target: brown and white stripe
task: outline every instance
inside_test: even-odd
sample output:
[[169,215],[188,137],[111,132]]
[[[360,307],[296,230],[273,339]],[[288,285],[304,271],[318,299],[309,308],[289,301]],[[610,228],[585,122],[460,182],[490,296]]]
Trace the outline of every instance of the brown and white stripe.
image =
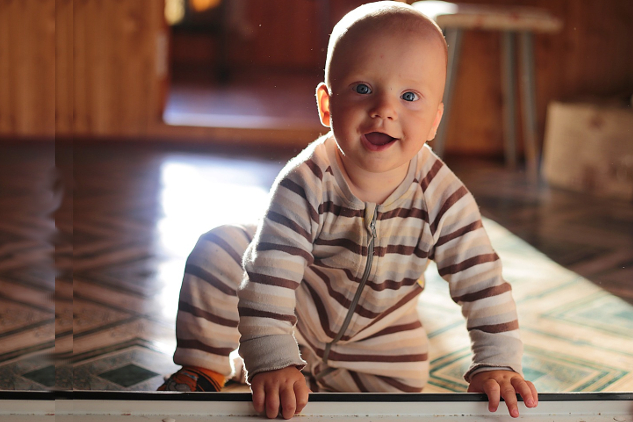
[[254,236],[256,226],[226,226],[215,229],[201,236],[187,260],[183,281],[180,293],[176,327],[177,347],[174,357],[174,362],[181,365],[196,366],[212,369],[229,377],[235,372],[228,355],[238,347],[239,335],[237,328],[239,320],[237,291],[242,280],[242,258],[244,251]]
[[[234,234],[238,239],[229,239],[225,233],[208,248],[191,256],[205,255],[202,270],[189,271],[180,300],[197,311],[181,305],[178,330],[179,347],[176,355],[183,358],[190,355],[214,365],[225,357],[222,353],[237,343],[235,335],[227,337],[228,323],[239,320],[240,351],[251,379],[257,373],[293,365],[306,368],[318,377],[321,388],[348,391],[421,391],[428,376],[428,343],[415,306],[423,284],[419,283],[430,259],[436,260],[440,274],[448,281],[452,298],[461,305],[473,344],[474,360],[467,377],[480,368],[502,367],[521,372],[522,343],[519,338],[516,311],[510,287],[501,277],[501,264],[484,230],[478,208],[472,196],[452,172],[425,146],[412,161],[406,179],[383,204],[364,203],[354,196],[346,184],[335,157],[335,144],[331,138],[325,137],[316,141],[285,167],[273,187],[270,204],[252,242],[246,247],[248,236]],[[368,256],[372,234],[368,224],[376,212],[375,234],[372,257]],[[368,276],[356,305],[354,299],[369,263]],[[196,340],[215,349],[197,347],[185,348],[186,341]],[[244,283],[236,260],[244,252]],[[209,261],[223,261],[213,278]],[[185,326],[192,321],[199,324],[185,333]],[[239,305],[231,291],[238,286]],[[185,288],[185,284],[200,284],[200,289]],[[209,307],[206,303],[224,301],[222,305]],[[235,306],[233,315],[225,312],[230,306]],[[304,346],[303,359],[296,344]],[[346,321],[347,312],[353,312],[350,320]]]

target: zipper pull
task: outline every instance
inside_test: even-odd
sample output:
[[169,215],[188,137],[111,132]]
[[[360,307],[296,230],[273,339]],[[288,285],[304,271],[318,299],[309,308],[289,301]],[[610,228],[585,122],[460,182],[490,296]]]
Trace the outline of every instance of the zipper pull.
[[372,219],[370,223],[370,228],[372,236],[374,239],[377,238],[376,228],[377,212],[377,206],[375,209],[374,207],[374,211]]
[[376,227],[376,218],[374,217],[370,224],[371,233],[373,238],[377,238]]

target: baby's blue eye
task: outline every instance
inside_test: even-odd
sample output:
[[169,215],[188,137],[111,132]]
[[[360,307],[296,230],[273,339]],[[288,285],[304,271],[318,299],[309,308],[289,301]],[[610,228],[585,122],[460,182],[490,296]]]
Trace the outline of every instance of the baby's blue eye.
[[372,91],[371,90],[366,84],[359,84],[354,87],[355,92],[356,92],[360,94],[368,94]]
[[400,97],[406,101],[410,101],[409,102],[417,100],[418,98],[417,94],[416,94],[412,92],[406,92]]

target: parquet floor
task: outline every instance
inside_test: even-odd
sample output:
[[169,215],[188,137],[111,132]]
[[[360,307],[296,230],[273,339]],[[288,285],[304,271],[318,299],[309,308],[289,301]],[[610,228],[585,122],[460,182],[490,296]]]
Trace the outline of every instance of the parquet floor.
[[[163,376],[176,368],[170,360],[175,346],[174,325],[177,298],[184,260],[199,234],[220,223],[254,219],[278,170],[296,151],[253,148],[246,151],[214,146],[182,147],[162,145],[77,143],[73,146],[2,144],[0,156],[0,389],[46,389],[155,390]],[[524,239],[557,262],[578,273],[633,305],[633,204],[620,201],[607,201],[529,183],[521,172],[510,172],[497,162],[449,159],[450,164],[477,197],[483,214]]]

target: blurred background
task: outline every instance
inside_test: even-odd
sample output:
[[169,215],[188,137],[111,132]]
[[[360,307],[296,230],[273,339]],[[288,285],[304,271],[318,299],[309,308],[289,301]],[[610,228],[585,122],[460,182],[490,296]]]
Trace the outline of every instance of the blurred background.
[[[0,65],[0,137],[75,139],[103,138],[187,142],[230,142],[303,146],[324,130],[318,125],[313,98],[314,87],[321,79],[328,33],[341,16],[364,1],[358,0],[135,0],[1,0],[0,5],[1,48]],[[536,35],[535,46],[537,115],[541,143],[543,138],[547,105],[554,100],[571,100],[581,96],[617,97],[633,92],[633,4],[627,0],[465,0],[460,3],[535,6],[545,9],[564,22],[560,33]],[[487,31],[465,32],[450,127],[447,134],[446,154],[501,156],[502,149],[499,33]]]
[[[363,0],[0,0],[0,390],[33,389],[155,390],[173,366],[175,312],[184,262],[199,235],[219,224],[255,220],[265,204],[268,189],[284,163],[327,129],[319,125],[313,90],[322,79],[328,36],[334,24]],[[518,166],[509,168],[504,161],[502,50],[499,31],[464,30],[443,158],[476,196],[484,217],[497,223],[500,252],[509,255],[511,277],[552,294],[551,308],[536,313],[533,299],[543,292],[526,292],[525,313],[535,321],[528,359],[533,379],[546,391],[622,391],[632,390],[633,282],[633,0],[461,0],[470,6],[539,7],[563,23],[557,32],[534,34],[536,140],[544,170],[536,176],[525,171],[522,106],[516,105]],[[456,361],[433,361],[433,391],[466,391],[460,372],[469,355],[467,340]],[[440,327],[434,340],[447,357],[456,352],[454,343],[442,339]],[[569,295],[556,289],[569,286]],[[444,315],[438,321],[454,321]]]

